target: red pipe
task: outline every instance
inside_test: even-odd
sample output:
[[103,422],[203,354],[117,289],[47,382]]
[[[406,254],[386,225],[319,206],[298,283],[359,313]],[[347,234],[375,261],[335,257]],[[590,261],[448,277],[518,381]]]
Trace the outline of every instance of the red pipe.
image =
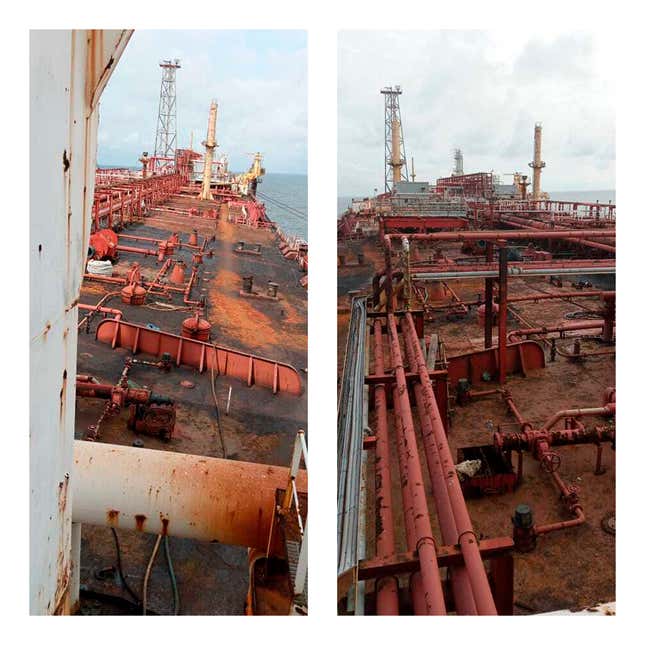
[[127,285],[127,279],[114,276],[106,276],[95,274],[88,273],[84,273],[83,278],[85,280],[98,281],[112,284]]
[[198,271],[197,267],[193,267],[189,281],[184,292],[184,296],[183,300],[184,304],[191,306],[202,306],[202,301],[190,300],[190,295],[192,288],[194,282]]
[[392,364],[395,373],[400,406],[402,431],[401,442],[405,448],[405,457],[407,464],[407,481],[411,490],[412,506],[408,509],[413,515],[414,530],[421,574],[421,580],[429,615],[446,615],[446,610],[437,558],[436,545],[433,535],[428,508],[411,409],[407,388],[405,372],[398,337],[396,321],[393,314],[388,314],[388,326]]
[[[553,531],[577,526],[585,522],[586,520],[582,507],[579,503],[575,502],[570,510],[576,515],[575,519],[558,522],[544,525],[536,526],[534,530],[535,535],[542,535]],[[565,500],[571,496],[571,490],[563,481],[556,471],[550,473],[560,491],[562,496]]]
[[[417,362],[422,387],[423,403],[430,419],[435,440],[437,444],[451,504],[459,536],[458,543],[462,550],[465,565],[470,577],[479,615],[498,615],[489,583],[465,501],[443,425],[419,341],[416,334],[411,314],[407,312],[404,317],[408,327],[403,330],[410,336]],[[392,316],[391,326],[394,321]]]
[[164,263],[160,269],[154,280],[150,283],[146,292],[146,299],[153,288],[153,287],[158,288],[165,289],[164,285],[160,285],[159,281],[165,274],[170,266],[172,262],[169,257]]
[[120,245],[116,246],[117,251],[133,253],[141,254],[146,256],[153,255],[157,255],[157,251],[150,249],[146,249],[135,247],[126,246]]
[[[421,423],[424,448],[440,529],[444,544],[454,545],[458,543],[459,535],[452,509],[446,484],[441,467],[441,461],[429,417],[421,412],[421,403],[423,396],[421,384],[417,382],[413,385],[414,395]],[[461,615],[477,615],[477,609],[469,576],[463,564],[450,567],[450,581],[457,612]],[[411,340],[408,334],[404,334],[404,339],[410,372],[418,372],[418,363]]]
[[511,331],[508,335],[508,342],[517,342],[520,340],[518,337],[538,334],[553,333],[557,332],[562,333],[573,331],[595,329],[601,329],[604,323],[599,321],[597,322],[586,322],[566,324],[566,325],[525,328]]
[[[544,525],[536,526],[534,530],[536,535],[542,535],[553,531],[576,526],[583,524],[586,520],[584,513],[581,507],[579,506],[573,510],[576,516],[575,519],[558,522]],[[552,473],[555,478],[556,473]]]
[[[392,513],[392,485],[390,467],[389,442],[387,420],[387,406],[385,384],[376,384],[375,389],[376,433],[375,460],[376,500],[377,527],[376,534],[376,553],[378,557],[387,557],[395,554],[394,523]],[[399,615],[398,590],[398,585],[396,577],[388,577],[377,580],[376,609],[378,615]],[[374,326],[375,366],[375,376],[384,376],[384,368],[382,334],[382,324],[380,319],[376,319]]]
[[583,230],[577,229],[575,230],[561,230],[555,231],[551,230],[519,231],[502,230],[470,231],[461,232],[455,231],[438,232],[425,234],[417,233],[410,234],[392,233],[384,235],[385,239],[399,238],[406,237],[410,240],[455,241],[478,240],[492,240],[496,241],[507,240],[540,239],[556,239],[573,238],[577,239],[592,238],[610,238],[615,237],[616,233],[615,229],[593,229]]
[[504,385],[506,380],[506,370],[507,366],[506,359],[506,347],[507,341],[506,337],[507,317],[507,289],[508,249],[504,246],[500,246],[499,251],[499,269],[498,292],[498,357],[499,371],[498,381],[500,385]]
[[[588,240],[580,239],[576,236],[568,236],[562,238],[564,241],[576,243],[581,245],[615,254],[616,250],[615,247],[605,244]],[[524,229],[536,230],[543,230],[548,227],[548,230],[553,230],[550,224],[542,223],[541,227],[533,225],[528,225],[524,222],[508,216],[499,218],[501,222]],[[561,229],[566,233],[570,232],[565,229]],[[610,235],[606,237],[612,237]]]
[[[395,426],[397,438],[397,449],[401,487],[407,550],[413,553],[416,549],[416,543],[412,495],[408,475],[408,466],[405,456],[406,452],[405,441],[401,418],[401,406],[398,390],[392,390],[394,408]],[[412,599],[414,615],[428,615],[428,608],[419,571],[415,571],[410,578],[410,592]]]

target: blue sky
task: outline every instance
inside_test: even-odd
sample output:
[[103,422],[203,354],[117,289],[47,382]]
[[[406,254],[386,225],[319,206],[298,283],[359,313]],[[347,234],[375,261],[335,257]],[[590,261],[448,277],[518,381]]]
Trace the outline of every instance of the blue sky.
[[264,154],[267,172],[307,174],[307,43],[305,31],[232,30],[210,31],[141,30],[134,33],[101,99],[98,141],[98,162],[102,165],[135,165],[143,150],[153,154],[161,77],[160,60],[179,58],[182,66],[177,71],[177,115],[180,147],[188,147],[193,130],[193,149],[201,151],[201,141],[205,138],[210,100],[218,100],[217,140],[219,145],[217,153],[227,153],[231,170],[245,169],[252,161],[248,153],[259,151]]

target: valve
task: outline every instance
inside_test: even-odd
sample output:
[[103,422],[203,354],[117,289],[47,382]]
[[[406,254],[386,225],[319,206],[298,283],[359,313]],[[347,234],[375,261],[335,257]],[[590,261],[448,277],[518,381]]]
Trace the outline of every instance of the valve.
[[560,467],[561,463],[561,457],[557,452],[553,451],[544,451],[541,456],[540,461],[540,465],[543,470],[548,473],[553,473],[557,471]]

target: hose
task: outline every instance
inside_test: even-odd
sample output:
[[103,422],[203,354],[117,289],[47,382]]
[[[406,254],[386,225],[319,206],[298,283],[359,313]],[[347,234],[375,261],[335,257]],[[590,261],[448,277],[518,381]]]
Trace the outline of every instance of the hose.
[[220,422],[219,406],[215,386],[215,380],[214,367],[217,355],[217,348],[213,343],[213,358],[211,362],[211,368],[210,372],[211,376],[211,391],[214,402],[216,423],[217,428],[222,448],[223,458],[228,459]]
[[568,320],[573,320],[596,319],[603,319],[602,312],[594,310],[588,310],[586,311],[579,311],[569,312],[565,313],[563,317]]
[[[123,597],[94,590],[81,585],[79,593],[81,598],[96,600],[130,610],[133,615],[138,615],[141,611],[141,604],[133,602]],[[148,615],[157,615],[155,611],[149,610]]]
[[139,597],[131,588],[128,584],[125,574],[123,572],[122,566],[120,546],[118,536],[115,529],[111,528],[112,533],[114,538],[116,548],[117,562],[117,569],[124,588],[133,599],[139,608],[141,607],[141,601]]
[[147,567],[143,583],[143,604],[142,611],[143,615],[147,615],[147,591],[149,579],[154,562],[163,536],[159,534],[156,541],[149,561]]
[[178,615],[180,606],[179,595],[176,578],[171,558],[169,547],[169,539],[166,534],[164,537],[164,549],[168,570],[173,592],[173,615]]

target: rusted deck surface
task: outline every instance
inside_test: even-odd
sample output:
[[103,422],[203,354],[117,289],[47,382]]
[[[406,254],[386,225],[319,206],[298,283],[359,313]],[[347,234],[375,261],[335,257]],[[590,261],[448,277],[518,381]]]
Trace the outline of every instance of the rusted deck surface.
[[[615,511],[615,452],[606,444],[603,453],[604,475],[594,475],[596,453],[594,445],[557,447],[563,461],[559,473],[566,482],[579,486],[580,501],[587,519],[584,525],[551,533],[538,538],[536,550],[525,554],[515,553],[515,614],[542,612],[565,608],[578,608],[615,599],[615,537],[603,531],[600,524],[603,517]],[[511,375],[505,384],[524,417],[531,422],[543,421],[559,410],[602,405],[604,390],[615,385],[615,361],[613,356],[594,357],[575,364],[558,355],[552,363],[546,351],[546,368],[531,373],[526,377]],[[559,500],[559,493],[549,476],[529,454],[525,452],[523,482],[513,493],[466,500],[475,532],[485,538],[512,535],[511,517],[516,506],[524,502],[532,507],[536,525],[570,518]],[[492,444],[491,428],[512,431],[519,427],[498,396],[474,400],[462,408],[454,404],[448,438],[455,463],[459,447]],[[358,290],[369,296],[373,272],[383,269],[380,250],[375,239],[349,243],[365,253],[365,266],[338,268],[338,335],[339,377],[341,372],[349,321],[348,290]],[[444,313],[432,312],[435,321],[425,323],[425,335],[438,334],[445,347],[447,358],[484,348],[484,331],[477,318],[477,307],[473,307],[463,319],[449,319]],[[564,316],[570,312],[601,309],[599,298],[567,301],[557,300],[515,303],[508,306],[536,326],[569,322]],[[398,551],[406,550],[397,454],[393,421],[390,417],[390,466],[392,475],[394,521]],[[374,450],[368,451],[367,557],[373,557],[375,546],[374,505]],[[559,289],[543,278],[509,280],[509,297],[555,292]],[[463,301],[476,300],[478,292],[483,294],[483,281],[452,280],[448,283]],[[434,508],[426,463],[421,458],[434,535],[441,536]],[[509,314],[508,331],[525,326]],[[422,443],[418,419],[413,407],[419,447]],[[583,342],[582,349],[597,349],[599,343]],[[585,424],[604,423],[603,419],[589,418]],[[570,281],[565,281],[561,290],[571,291]],[[369,422],[374,428],[375,416],[372,410]],[[368,595],[373,589],[373,583],[367,583]],[[599,288],[614,288],[604,282]]]
[[[290,364],[298,370],[303,386],[303,395],[273,394],[270,390],[218,375],[215,380],[222,438],[217,428],[210,372],[175,366],[167,373],[150,366],[135,365],[130,372],[130,382],[172,398],[177,404],[177,419],[173,439],[167,443],[153,436],[138,435],[147,448],[222,457],[275,465],[288,466],[297,429],[306,428],[307,374],[307,315],[306,292],[298,283],[301,274],[296,263],[285,259],[277,247],[275,233],[197,217],[177,216],[156,219],[154,215],[123,230],[125,234],[166,239],[176,231],[185,243],[190,233],[197,229],[200,245],[205,236],[217,238],[206,247],[213,250],[212,258],[204,255],[200,281],[192,291],[191,298],[206,297],[205,316],[212,325],[211,340],[217,344]],[[177,576],[183,614],[231,614],[243,612],[248,582],[248,560],[243,548],[171,538],[171,552]],[[123,304],[118,294],[121,286],[85,281],[81,294],[80,303],[95,304],[106,294],[116,290],[117,295],[103,305],[121,310],[126,321],[155,327],[180,335],[182,321],[190,316],[178,293],[170,300],[151,295],[142,307]],[[123,589],[113,580],[98,581],[96,571],[117,564],[113,537],[109,529],[83,526],[81,584],[106,593],[125,595]],[[116,384],[130,351],[96,342],[94,333],[102,313],[92,319],[89,333],[79,330],[78,373],[94,375],[102,383]],[[132,587],[140,593],[145,568],[154,543],[154,536],[119,531],[124,571]],[[159,613],[169,613],[173,602],[163,551],[159,551],[150,584],[150,607]],[[120,415],[106,419],[101,425],[100,441],[130,446],[137,436],[126,427],[128,413],[125,409]],[[121,253],[113,275],[124,276],[134,261],[140,263],[144,280],[152,280],[161,267],[155,256]],[[105,401],[77,398],[76,437],[81,439],[89,424],[95,424],[105,405]],[[254,275],[254,290],[265,291],[268,280],[279,284],[278,301],[240,297],[244,275]],[[233,250],[236,242],[262,245],[261,255],[238,255]],[[184,259],[188,278],[192,264],[192,250],[181,248],[171,257]],[[180,195],[165,204],[185,208],[198,202]],[[82,604],[89,613],[112,611],[106,604],[94,602]],[[126,245],[153,248],[150,243],[124,239]],[[181,386],[186,380],[193,384],[192,388]],[[231,390],[229,415],[225,412]]]

